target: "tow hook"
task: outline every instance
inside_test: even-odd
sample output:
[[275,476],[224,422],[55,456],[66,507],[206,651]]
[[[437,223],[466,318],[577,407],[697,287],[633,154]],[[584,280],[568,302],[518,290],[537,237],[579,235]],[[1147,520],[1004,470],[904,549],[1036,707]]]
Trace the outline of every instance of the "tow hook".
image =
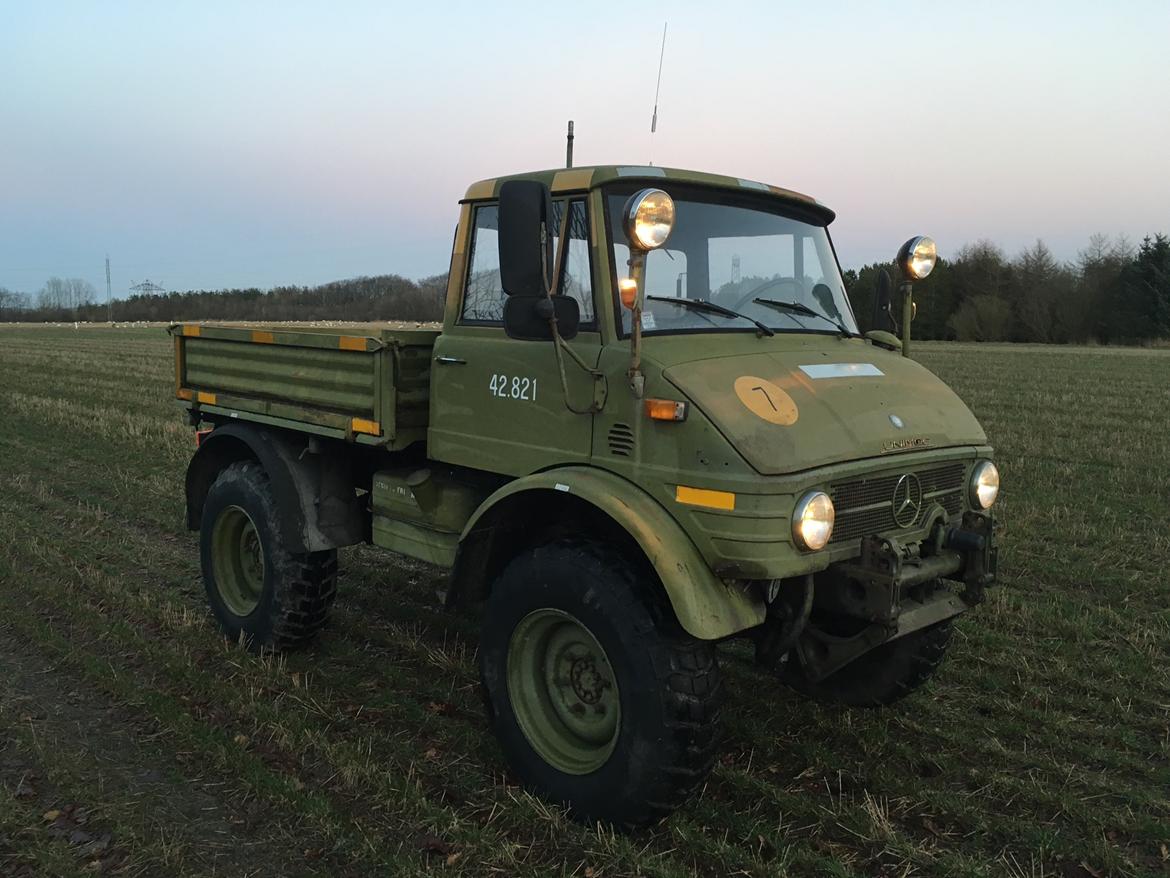
[[947,546],[962,553],[965,559],[962,580],[967,585],[961,597],[972,605],[983,602],[986,587],[995,582],[998,563],[998,550],[994,543],[994,520],[990,515],[970,511],[964,514],[961,526],[947,529],[945,541]]
[[981,534],[952,527],[947,529],[944,545],[949,548],[964,552],[982,552],[986,545],[986,538]]

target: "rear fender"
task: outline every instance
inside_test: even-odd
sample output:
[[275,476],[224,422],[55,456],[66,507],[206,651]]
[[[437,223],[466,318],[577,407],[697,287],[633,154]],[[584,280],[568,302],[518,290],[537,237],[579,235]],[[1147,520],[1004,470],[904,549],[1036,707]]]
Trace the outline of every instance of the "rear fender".
[[702,640],[720,639],[763,623],[766,609],[762,596],[755,596],[736,584],[728,584],[714,575],[687,534],[656,500],[632,482],[606,471],[584,467],[565,467],[516,479],[497,490],[480,505],[464,529],[452,579],[455,588],[468,577],[483,577],[494,536],[509,523],[497,514],[503,507],[514,513],[516,500],[526,492],[547,496],[549,491],[559,492],[588,504],[604,515],[635,542],[659,578],[679,623],[688,633]]
[[348,461],[344,456],[311,453],[309,436],[232,423],[217,427],[207,435],[189,464],[186,476],[187,527],[193,530],[200,528],[204,503],[211,486],[223,468],[240,460],[255,460],[267,473],[279,513],[282,536],[290,551],[302,553],[351,545],[363,541],[365,531],[364,516],[356,497]]

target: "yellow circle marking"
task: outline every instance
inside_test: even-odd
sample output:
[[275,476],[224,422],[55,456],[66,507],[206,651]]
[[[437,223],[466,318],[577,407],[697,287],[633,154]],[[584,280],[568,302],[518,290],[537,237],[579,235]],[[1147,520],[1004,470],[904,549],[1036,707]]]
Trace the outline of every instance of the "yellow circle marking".
[[774,383],[756,376],[742,376],[735,381],[734,389],[739,399],[750,411],[762,419],[771,423],[787,426],[795,423],[799,415],[797,406],[789,394]]

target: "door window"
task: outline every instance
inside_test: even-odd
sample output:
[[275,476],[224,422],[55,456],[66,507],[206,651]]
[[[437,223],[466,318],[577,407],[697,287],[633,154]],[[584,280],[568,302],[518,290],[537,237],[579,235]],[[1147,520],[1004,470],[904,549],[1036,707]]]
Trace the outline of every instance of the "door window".
[[[593,297],[587,215],[584,201],[576,200],[569,202],[568,238],[569,242],[564,258],[563,274],[560,292],[577,300],[580,308],[580,321],[582,325],[594,323]],[[559,244],[559,233],[565,201],[558,201],[553,206],[554,254]]]
[[505,295],[501,286],[498,241],[498,208],[495,204],[476,207],[469,266],[461,317],[463,322],[474,323],[502,322],[503,306]]
[[[461,314],[461,323],[501,323],[506,295],[501,286],[498,243],[498,206],[484,204],[475,210],[469,266]],[[582,325],[595,323],[587,215],[584,200],[569,201],[568,248],[565,253],[560,293],[578,300]],[[559,228],[566,202],[562,200],[553,203],[552,228],[554,255],[559,244]]]

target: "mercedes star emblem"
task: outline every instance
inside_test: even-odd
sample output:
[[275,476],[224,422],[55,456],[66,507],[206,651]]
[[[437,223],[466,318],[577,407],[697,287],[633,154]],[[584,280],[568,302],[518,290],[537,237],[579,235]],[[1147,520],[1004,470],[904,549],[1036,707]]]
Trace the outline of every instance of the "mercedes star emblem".
[[898,480],[895,486],[892,497],[892,509],[894,521],[899,527],[904,528],[912,526],[919,516],[923,503],[922,487],[918,478],[912,474],[904,474]]

